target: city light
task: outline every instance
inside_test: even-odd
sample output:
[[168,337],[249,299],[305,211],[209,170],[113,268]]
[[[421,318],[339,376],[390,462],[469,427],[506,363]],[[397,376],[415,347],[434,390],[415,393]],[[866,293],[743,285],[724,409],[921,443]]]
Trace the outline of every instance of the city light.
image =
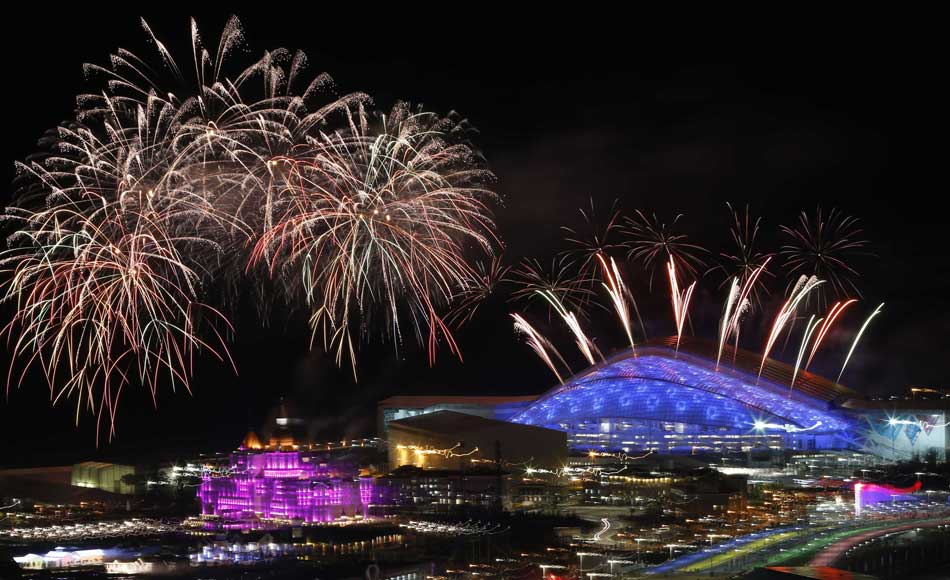
[[847,37],[852,30],[890,30],[896,26],[834,27],[826,46],[810,28],[804,41],[747,42],[725,55],[687,34],[637,46],[642,30],[592,4],[569,9],[569,26],[513,23],[510,8],[491,15],[479,4],[460,19],[407,4],[390,16],[357,4],[338,19],[323,4],[247,6],[248,18],[220,17],[217,30],[161,4],[161,21],[179,18],[179,26],[160,31],[123,8],[84,3],[81,12],[36,2],[8,14],[7,198],[1,206],[0,289],[7,401],[0,414],[8,450],[0,470],[0,577],[364,578],[368,580],[531,580],[732,579],[774,576],[936,578],[950,561],[950,390],[948,386],[946,214],[914,190],[921,157],[905,126],[933,129],[944,111],[918,79],[940,81],[941,51]]

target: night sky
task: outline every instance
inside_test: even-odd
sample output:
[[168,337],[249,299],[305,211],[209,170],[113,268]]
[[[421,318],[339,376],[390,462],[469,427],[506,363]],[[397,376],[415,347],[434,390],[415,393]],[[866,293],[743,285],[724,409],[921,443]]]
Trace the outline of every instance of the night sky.
[[[886,302],[884,313],[876,319],[843,382],[867,394],[897,392],[912,384],[947,387],[950,274],[946,259],[946,218],[938,202],[946,187],[927,178],[936,156],[926,144],[937,115],[937,52],[922,33],[910,44],[891,34],[808,27],[784,34],[766,30],[752,36],[660,26],[648,21],[612,21],[608,14],[571,18],[556,25],[507,15],[400,17],[240,11],[251,55],[279,45],[308,52],[311,72],[328,71],[344,91],[367,91],[383,110],[402,98],[441,112],[457,110],[480,130],[475,140],[497,175],[504,202],[496,211],[509,263],[525,256],[549,258],[562,247],[560,225],[580,225],[578,210],[591,202],[604,213],[615,199],[627,214],[638,208],[669,219],[682,212],[685,232],[716,254],[728,241],[726,201],[763,216],[763,250],[776,251],[778,225],[793,222],[799,210],[836,207],[860,218],[873,255],[856,261],[864,299],[812,369],[835,377],[850,333],[877,302]],[[462,364],[443,349],[434,368],[429,369],[423,353],[406,343],[397,356],[389,345],[370,345],[362,351],[358,384],[319,350],[308,351],[309,331],[302,313],[280,313],[263,326],[251,307],[240,308],[234,318],[237,331],[232,350],[240,374],[208,360],[197,364],[192,394],[163,391],[156,411],[141,388],[125,391],[116,439],[95,449],[94,417],[84,413],[77,430],[70,403],[50,409],[48,388],[33,375],[0,406],[0,441],[7,441],[0,465],[53,464],[91,457],[125,459],[136,454],[171,455],[234,447],[248,428],[260,426],[283,395],[317,420],[312,427],[319,439],[373,434],[375,401],[390,394],[536,394],[553,384],[547,369],[513,336],[507,313],[517,308],[498,295],[456,336],[465,357]],[[29,154],[42,133],[70,115],[75,93],[83,88],[82,62],[102,62],[119,46],[150,55],[135,11],[69,12],[46,8],[4,21],[4,184],[12,180],[13,161]],[[187,58],[188,15],[196,15],[206,40],[215,39],[229,13],[166,8],[161,14],[142,13],[175,55]],[[642,276],[633,285],[653,337],[673,333],[665,282],[650,296]],[[699,335],[713,337],[721,303],[720,275],[702,278],[693,322]],[[613,319],[599,315],[590,325],[605,351],[624,344]],[[568,339],[551,326],[552,338],[573,356]],[[746,348],[762,343],[753,327]]]

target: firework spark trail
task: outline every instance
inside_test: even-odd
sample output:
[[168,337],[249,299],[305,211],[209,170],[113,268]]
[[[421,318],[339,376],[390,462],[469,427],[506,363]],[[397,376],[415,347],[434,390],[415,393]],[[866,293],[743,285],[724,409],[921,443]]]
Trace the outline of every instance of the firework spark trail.
[[556,310],[575,337],[575,342],[581,352],[591,365],[596,364],[595,358],[595,354],[602,359],[603,357],[596,345],[586,336],[574,312],[569,312],[554,293],[549,291],[538,291],[552,306]]
[[789,395],[794,388],[804,354],[815,330],[823,320],[822,318],[815,320],[815,316],[811,315],[806,325],[802,338],[789,387]]
[[794,315],[798,306],[805,297],[815,288],[824,282],[813,276],[810,279],[803,275],[796,284],[790,296],[782,306],[779,311],[771,327],[762,355],[757,377],[757,382],[761,377],[765,363],[774,345],[787,323]]
[[601,451],[593,449],[589,449],[587,453],[589,457],[593,458],[598,457],[612,457],[621,460],[622,464],[628,461],[634,461],[646,458],[654,454],[654,450],[647,450],[644,454],[637,456],[631,456],[623,451],[617,452]]
[[528,344],[557,377],[559,383],[563,384],[563,379],[556,366],[548,353],[549,350],[554,353],[560,362],[569,369],[568,365],[554,346],[531,326],[521,315],[513,313],[510,315],[514,320],[514,326],[516,333],[521,333],[526,336]]
[[[754,269],[750,275],[746,277],[741,289],[737,303],[740,305],[751,305],[751,300],[750,296],[755,292],[755,285],[760,275],[766,271],[766,267],[771,259],[771,257],[767,257],[758,267]],[[738,327],[743,310],[741,307],[735,310],[731,325],[735,332],[738,332]]]
[[825,317],[825,321],[821,328],[818,332],[815,339],[810,353],[805,366],[805,370],[808,370],[813,359],[820,347],[824,338],[836,320],[846,308],[857,301],[856,299],[849,299],[844,302],[836,302],[835,304]]
[[732,311],[736,304],[740,289],[739,287],[738,278],[733,278],[731,282],[725,305],[723,316],[720,322],[718,347],[716,363],[716,370],[718,371],[724,346],[728,338],[730,332],[732,319]]
[[731,283],[723,318],[720,324],[720,335],[717,355],[716,370],[718,370],[723,349],[730,336],[734,334],[736,341],[736,351],[738,351],[738,342],[741,318],[751,306],[750,295],[754,294],[754,288],[757,280],[772,258],[767,256],[766,259],[748,275],[740,286],[738,277],[734,278]]
[[862,325],[854,339],[835,382],[839,382],[850,359],[857,345],[872,319],[880,313],[885,303],[880,303],[875,309],[867,318]]
[[603,285],[611,299],[616,313],[624,329],[633,353],[636,354],[636,348],[631,325],[629,306],[626,299],[627,291],[617,266],[615,260],[611,257],[609,267],[603,255],[599,254],[596,256],[599,261],[602,268],[604,278],[606,281]]
[[678,353],[683,327],[688,315],[688,310],[696,283],[695,281],[686,289],[681,292],[678,283],[675,264],[671,257],[667,266],[671,291],[671,298],[676,326],[677,333],[676,352]]

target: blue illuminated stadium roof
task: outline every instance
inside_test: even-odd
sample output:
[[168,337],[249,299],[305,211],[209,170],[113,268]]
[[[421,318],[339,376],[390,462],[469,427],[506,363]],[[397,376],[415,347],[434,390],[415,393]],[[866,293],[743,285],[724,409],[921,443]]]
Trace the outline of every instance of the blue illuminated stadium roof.
[[[837,433],[850,431],[854,424],[845,414],[835,409],[832,400],[854,392],[810,373],[792,390],[773,379],[789,375],[782,364],[770,361],[761,379],[738,362],[733,366],[732,351],[725,355],[718,371],[715,367],[715,351],[711,358],[697,354],[703,347],[682,348],[679,353],[669,346],[654,344],[637,348],[636,357],[629,351],[613,357],[604,363],[590,368],[551,390],[510,420],[542,427],[602,418],[647,421],[660,421],[728,428],[740,432],[753,430],[756,423],[789,426],[793,430],[807,430],[813,433]],[[740,352],[741,358],[748,359],[748,355]]]

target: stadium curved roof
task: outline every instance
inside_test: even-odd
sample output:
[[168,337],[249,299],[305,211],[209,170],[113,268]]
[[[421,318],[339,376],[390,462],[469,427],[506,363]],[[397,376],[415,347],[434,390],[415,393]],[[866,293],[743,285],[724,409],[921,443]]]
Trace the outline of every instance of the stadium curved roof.
[[716,346],[706,342],[684,338],[677,353],[667,339],[639,346],[635,354],[628,350],[586,370],[547,392],[525,410],[512,417],[512,422],[553,427],[587,420],[616,419],[671,422],[728,428],[738,431],[752,431],[756,429],[779,429],[820,433],[846,432],[853,427],[852,419],[835,408],[834,401],[855,396],[854,391],[810,373],[800,374],[794,389],[789,389],[792,369],[777,361],[767,361],[761,379],[757,378],[759,359],[750,353],[727,351],[723,355],[719,370],[715,366]]

